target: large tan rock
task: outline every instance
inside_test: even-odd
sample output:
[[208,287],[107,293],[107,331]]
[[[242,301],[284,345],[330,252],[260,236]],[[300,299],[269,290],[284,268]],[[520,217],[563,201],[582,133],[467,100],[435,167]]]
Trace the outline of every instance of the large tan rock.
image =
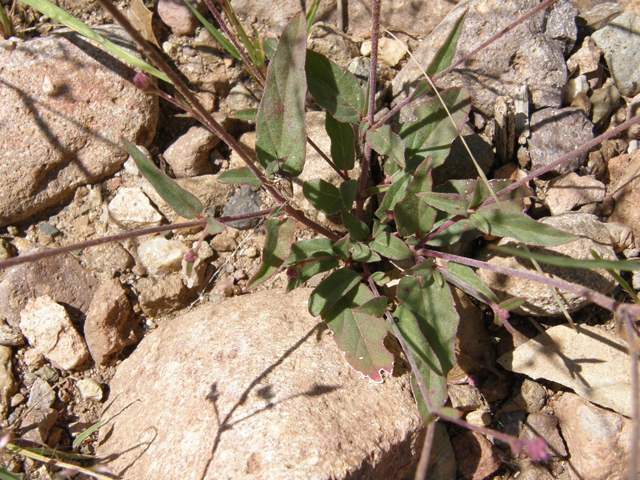
[[307,304],[310,290],[300,289],[286,295],[275,291],[265,291],[202,307],[163,324],[140,343],[134,353],[120,365],[110,385],[110,399],[105,406],[102,418],[109,421],[100,431],[98,459],[131,480],[170,478],[199,479],[339,479],[350,478],[387,479],[402,478],[421,445],[421,422],[411,391],[408,373],[387,377],[382,385],[363,378],[348,365],[323,323],[309,315]]

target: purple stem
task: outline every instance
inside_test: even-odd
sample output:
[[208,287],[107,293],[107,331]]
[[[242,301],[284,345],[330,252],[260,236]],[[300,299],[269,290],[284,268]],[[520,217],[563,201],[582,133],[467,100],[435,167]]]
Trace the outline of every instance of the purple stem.
[[452,225],[458,221],[467,218],[461,215],[456,215],[445,222],[439,227],[434,231],[430,233],[422,239],[420,241],[417,246],[417,248],[421,248],[430,240],[444,230]]
[[108,0],[98,0],[105,9],[143,50],[147,56],[170,80],[178,92],[194,109],[193,115],[222,140],[241,157],[247,166],[261,183],[267,192],[273,197],[277,204],[282,205],[286,213],[299,222],[326,237],[335,241],[339,240],[339,236],[307,218],[303,214],[287,204],[286,200],[276,188],[269,183],[262,173],[256,166],[253,161],[235,141],[218,123],[191,92],[188,88],[159,55],[130,23],[126,17]]
[[431,421],[427,427],[426,435],[424,440],[420,457],[416,471],[415,475],[414,480],[424,480],[426,477],[428,471],[428,467],[433,441],[435,430],[435,422]]

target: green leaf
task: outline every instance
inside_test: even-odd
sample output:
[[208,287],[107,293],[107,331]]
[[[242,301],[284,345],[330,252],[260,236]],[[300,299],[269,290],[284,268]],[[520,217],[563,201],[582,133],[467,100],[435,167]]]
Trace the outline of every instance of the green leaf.
[[340,350],[345,353],[345,358],[352,367],[376,383],[382,383],[381,371],[393,372],[394,357],[384,346],[383,341],[388,332],[383,319],[368,312],[373,305],[376,311],[380,306],[366,303],[374,300],[373,296],[364,285],[358,283],[357,288],[353,288],[348,294],[343,297],[330,309],[322,315],[323,320],[327,323],[333,334],[334,339]]
[[471,215],[470,217],[477,227],[485,233],[501,237],[510,237],[522,242],[535,245],[554,246],[573,241],[577,239],[574,235],[559,231],[547,225],[539,223],[524,214],[517,214],[508,212],[504,212],[498,209],[489,211],[481,210]]
[[319,5],[320,4],[320,0],[313,0],[313,1],[307,12],[305,16],[306,20],[307,28],[307,33],[309,33]]
[[419,199],[416,195],[422,192],[427,192],[431,191],[432,182],[431,177],[431,158],[429,156],[416,170],[412,180],[407,187],[404,198],[394,206],[394,211],[397,228],[399,233],[404,236],[416,235],[422,237],[431,231],[436,215],[436,210]]
[[11,473],[2,466],[0,466],[0,480],[21,480],[23,479],[22,475],[19,477]]
[[266,85],[258,111],[256,121],[257,138],[256,151],[259,162],[266,169],[272,162],[282,159],[286,160],[281,169],[293,177],[301,173],[304,165],[306,150],[306,130],[304,105],[306,93],[305,65],[306,51],[306,26],[302,13],[298,13],[290,22],[283,32],[277,49],[268,67]]
[[348,269],[342,268],[333,272],[318,285],[311,294],[309,300],[309,311],[312,316],[318,316],[326,311],[353,289],[361,282],[362,278],[355,271]]
[[149,181],[160,196],[173,210],[181,216],[188,219],[193,219],[203,212],[203,206],[195,196],[183,189],[176,183],[162,172],[139,150],[127,140],[124,137],[122,140],[126,150],[132,157],[142,175]]
[[[427,390],[431,405],[436,408],[444,405],[448,398],[446,388],[446,377],[439,375],[420,360],[414,354],[418,368],[418,372]],[[433,421],[433,416],[429,410],[418,385],[415,372],[411,376],[411,384],[413,393],[417,403],[420,414],[425,422]]]
[[415,316],[420,330],[426,339],[431,349],[438,359],[440,370],[444,375],[455,365],[454,344],[459,318],[453,306],[453,301],[448,284],[444,283],[441,287],[436,284],[433,277],[424,277],[420,279],[415,277],[408,276],[402,278],[397,288],[398,300]]
[[245,184],[258,187],[262,185],[258,179],[248,167],[226,171],[219,175],[217,180],[222,183],[232,183]]
[[274,38],[266,38],[264,39],[263,40],[263,50],[267,58],[269,59],[273,58],[273,54],[274,55],[278,45],[278,40]]
[[350,210],[355,199],[357,191],[358,182],[352,179],[348,181],[340,183],[340,193],[344,207],[348,210]]
[[388,303],[386,297],[376,297],[378,298],[373,298],[362,305],[356,308],[356,310],[363,313],[367,313],[376,317],[380,319],[388,308]]
[[350,250],[351,256],[354,261],[368,263],[381,261],[381,257],[377,253],[373,252],[370,248],[362,244],[358,243],[355,243],[350,246]]
[[245,109],[236,112],[230,115],[230,118],[238,119],[243,120],[255,121],[256,119],[257,113],[257,109]]
[[338,260],[332,259],[326,259],[304,264],[297,270],[298,276],[289,280],[286,291],[289,292],[301,285],[316,275],[333,269],[338,267],[339,263]]
[[404,143],[400,137],[392,131],[388,125],[384,125],[375,130],[368,130],[366,137],[367,141],[376,152],[381,155],[387,155],[399,166],[403,168],[405,167],[405,147]]
[[433,275],[433,263],[434,263],[432,258],[428,258],[423,262],[415,266],[403,271],[404,275],[407,275],[419,277],[428,277]]
[[371,277],[375,283],[381,286],[382,286],[391,281],[390,277],[389,277],[383,272],[374,272],[371,276]]
[[524,303],[526,302],[526,298],[522,297],[515,297],[517,298],[512,298],[504,301],[498,304],[499,308],[506,311],[510,311],[520,306]]
[[344,208],[340,192],[337,187],[321,179],[316,179],[303,183],[303,193],[305,197],[314,208],[323,213],[329,215],[337,213]]
[[282,220],[278,219],[265,220],[266,238],[264,248],[262,262],[260,267],[256,273],[249,281],[245,289],[247,291],[254,288],[272,277],[278,270],[290,254],[291,246],[294,237],[296,222],[292,219],[286,218]]
[[226,225],[218,221],[214,218],[212,217],[208,217],[207,220],[207,233],[210,235],[214,235],[222,232],[226,229]]
[[344,227],[351,236],[352,239],[358,242],[363,241],[371,235],[371,231],[367,225],[346,211],[343,210],[341,214]]
[[539,262],[560,267],[576,268],[587,269],[591,270],[600,268],[605,269],[611,269],[625,271],[640,271],[640,263],[635,260],[615,260],[593,259],[585,259],[581,260],[568,257],[554,256],[550,256],[542,254],[528,253],[521,250],[512,248],[491,246],[490,248],[497,251],[522,258],[532,259]]
[[[411,351],[431,370],[441,375],[443,374],[438,358],[431,348],[427,339],[420,326],[416,317],[402,302],[394,312],[396,324],[404,340]],[[405,278],[414,278],[412,277],[404,277],[401,281]]]
[[[462,219],[449,226],[449,227],[439,233],[428,241],[426,245],[433,246],[447,246],[462,241],[470,241],[482,235],[482,232],[476,228],[475,224],[470,219]],[[441,226],[446,221],[453,217],[449,215],[436,221],[433,228],[435,230]]]
[[60,8],[47,1],[41,0],[23,0],[24,3],[50,18],[74,30],[85,37],[96,42],[109,52],[128,63],[168,83],[172,83],[166,76],[166,75],[142,60],[128,53],[100,35],[92,29],[77,19]]
[[383,221],[386,220],[386,211],[392,211],[397,203],[404,197],[407,186],[412,179],[412,175],[404,170],[401,170],[396,173],[393,178],[391,187],[387,191],[378,209],[375,213],[378,218]]
[[325,129],[331,141],[331,158],[338,169],[343,170],[350,170],[354,168],[355,160],[355,137],[353,128],[351,124],[337,121],[327,112],[325,122]]
[[[446,270],[450,275],[473,288],[490,300],[497,304],[499,300],[495,295],[479,278],[473,269],[467,266],[453,262],[448,262],[446,266]],[[477,295],[467,289],[461,283],[457,283],[455,280],[447,279],[453,284],[467,293],[477,298]],[[484,300],[480,298],[477,299],[484,302]]]
[[319,238],[315,239],[299,241],[291,245],[290,255],[284,265],[288,265],[302,261],[310,257],[317,252],[324,252],[328,255],[332,255],[332,248],[334,244],[331,240],[324,238]]
[[417,121],[404,123],[397,132],[405,144],[405,156],[407,168],[411,170],[424,161],[427,156],[431,156],[433,161],[433,168],[440,166],[449,154],[451,143],[459,134],[462,127],[467,120],[471,106],[471,99],[466,89],[460,88],[453,88],[441,92],[441,97],[449,110],[456,126],[454,127],[437,97],[423,103],[415,109],[414,114],[418,119]]
[[432,77],[438,74],[450,66],[456,51],[458,38],[463,26],[463,23],[468,10],[466,10],[456,22],[444,43],[440,48],[431,62],[426,72],[429,77]]
[[72,446],[74,449],[79,445],[94,432],[98,430],[98,429],[107,422],[103,420],[95,423],[85,430],[74,439]]
[[357,123],[361,122],[364,103],[364,93],[355,77],[349,72],[334,63],[321,54],[307,50],[306,72],[309,91],[318,105],[326,109],[338,122]]
[[428,205],[439,210],[449,213],[453,215],[468,216],[466,206],[468,202],[464,197],[458,194],[446,193],[425,192],[416,194],[419,199]]
[[224,49],[228,53],[237,60],[244,63],[243,59],[233,44],[220,32],[209,22],[187,1],[183,0],[184,3],[198,19],[205,28],[218,42]]
[[346,236],[339,240],[334,244],[332,249],[334,253],[344,260],[348,260],[350,255],[350,247],[351,239],[348,233]]
[[388,232],[382,232],[375,237],[373,241],[369,243],[369,247],[383,256],[392,259],[399,260],[412,257],[413,255],[412,251],[399,239]]

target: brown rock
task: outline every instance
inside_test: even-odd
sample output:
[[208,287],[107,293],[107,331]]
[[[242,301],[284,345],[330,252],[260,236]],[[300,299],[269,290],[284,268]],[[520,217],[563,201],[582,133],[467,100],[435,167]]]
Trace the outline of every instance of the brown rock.
[[0,284],[0,317],[4,317],[13,328],[18,327],[21,311],[26,305],[28,300],[39,296],[48,295],[56,302],[66,305],[71,311],[86,314],[93,297],[93,292],[98,285],[97,279],[87,270],[71,255],[46,258],[37,262],[23,264],[12,268],[5,272],[4,278]]
[[580,176],[573,172],[571,172],[551,180],[548,185],[545,199],[545,203],[549,208],[552,215],[568,212],[577,207],[591,203],[600,202],[604,199],[605,193],[605,185],[594,178],[587,176]]
[[494,374],[490,375],[482,386],[481,391],[487,401],[491,403],[504,399],[511,391],[513,380],[513,375],[508,372],[500,372],[501,376]]
[[612,214],[608,220],[630,227],[633,230],[636,246],[640,247],[640,150],[636,150],[631,156],[631,160],[614,183],[610,187],[610,191],[615,201],[615,206]]
[[5,346],[0,346],[0,418],[4,418],[8,412],[9,408],[11,395],[13,394],[14,384],[12,369],[12,348]]
[[530,413],[536,413],[544,406],[546,399],[546,391],[541,385],[529,379],[525,379],[511,400],[499,410],[503,413],[517,411],[522,411]]
[[74,369],[88,359],[89,353],[83,339],[74,328],[66,311],[63,307],[55,302],[47,295],[34,299],[30,299],[25,308],[21,313],[19,326],[23,334],[31,345],[55,365],[64,370]]
[[49,431],[56,421],[59,413],[53,409],[49,408],[45,410],[36,409],[29,411],[22,422],[21,438],[25,440],[34,442],[43,445],[47,445],[47,439],[49,435]]
[[630,441],[633,421],[626,419],[621,415],[596,407],[576,394],[564,393],[556,405],[556,414],[559,419],[562,435],[566,442],[570,457],[569,463],[571,478],[575,480],[586,480],[619,479],[628,477],[626,473],[631,449]]
[[306,312],[310,290],[299,289],[286,295],[275,291],[258,292],[203,307],[164,323],[142,340],[133,354],[120,365],[110,384],[111,394],[104,413],[114,420],[102,427],[97,455],[115,472],[131,478],[247,478],[262,479],[356,478],[379,479],[401,478],[411,465],[421,444],[421,420],[411,393],[408,375],[386,377],[384,384],[375,384],[363,378],[348,365],[323,324]]
[[547,445],[547,450],[550,455],[556,457],[567,457],[567,452],[564,442],[560,436],[558,430],[558,420],[556,416],[539,413],[531,413],[527,418],[523,426],[521,433],[520,438],[527,441],[531,441],[538,437],[543,439]]
[[127,153],[121,146],[121,136],[135,143],[148,145],[155,134],[158,108],[158,98],[141,93],[129,80],[133,77],[133,70],[101,49],[71,33],[27,40],[12,50],[3,50],[0,54],[0,63],[3,67],[0,77],[0,149],[3,155],[0,164],[0,226],[20,221],[70,197],[78,186],[95,182],[117,171],[127,158]]
[[143,278],[137,283],[137,289],[139,293],[139,298],[140,306],[145,314],[152,317],[167,314],[176,310],[182,307],[186,298],[187,290],[180,278],[179,274],[174,274],[166,277],[157,279]]
[[[178,36],[190,35],[194,33],[196,28],[200,23],[193,13],[182,1],[176,0],[159,0],[157,8],[158,13],[164,23],[171,28],[173,33]],[[206,4],[201,0],[195,0],[190,3],[202,13],[206,12]]]
[[84,334],[88,349],[95,363],[99,365],[105,365],[111,356],[122,351],[125,347],[134,343],[137,339],[129,320],[132,309],[126,294],[118,281],[114,280],[102,283],[97,290],[90,306],[84,326]]
[[518,476],[518,480],[554,480],[555,477],[542,465],[529,459],[524,459],[520,464],[520,471]]
[[215,135],[205,127],[197,125],[192,127],[183,135],[170,145],[163,155],[165,159],[172,169],[176,178],[193,177],[208,174],[213,171],[214,165],[209,159],[209,154],[221,141],[219,137]]
[[469,480],[481,480],[487,477],[499,469],[501,465],[500,457],[500,453],[484,436],[477,432],[473,431],[468,431],[452,439],[452,443],[458,464],[458,474]]

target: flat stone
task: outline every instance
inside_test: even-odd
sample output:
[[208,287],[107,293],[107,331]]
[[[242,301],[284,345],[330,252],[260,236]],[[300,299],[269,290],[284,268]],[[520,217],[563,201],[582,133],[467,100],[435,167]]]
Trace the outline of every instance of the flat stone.
[[81,395],[84,400],[89,400],[95,402],[99,402],[103,399],[103,394],[102,387],[95,380],[88,378],[77,380],[76,385]]
[[[110,384],[110,400],[102,413],[113,420],[101,428],[97,456],[104,459],[113,472],[132,478],[253,478],[268,479],[350,478],[387,479],[401,476],[409,469],[421,445],[421,420],[410,389],[409,375],[386,376],[383,384],[376,384],[363,378],[348,365],[325,326],[307,313],[310,290],[298,289],[286,295],[276,291],[264,291],[201,307],[185,315],[165,322],[143,339],[134,352],[118,368]],[[184,442],[184,431],[189,431],[189,442]]]
[[48,296],[42,296],[35,299],[31,299],[20,315],[20,328],[30,345],[39,351],[54,364],[65,370],[74,369],[88,359],[89,353],[83,339],[74,328],[65,309]]
[[79,315],[86,314],[93,297],[93,291],[98,285],[98,280],[71,255],[63,255],[44,259],[37,262],[23,264],[11,268],[5,272],[4,277],[0,285],[0,318],[5,318],[10,326],[17,329],[20,319],[20,313],[25,307],[28,300],[40,296],[47,295],[57,302],[65,305],[75,314]]
[[572,480],[595,480],[619,478],[627,478],[627,470],[631,448],[631,441],[632,421],[620,415],[595,406],[577,395],[569,393],[564,393],[556,405],[556,415],[558,416],[562,435],[566,442],[571,461],[569,465],[570,476]]
[[130,322],[130,317],[132,309],[126,293],[117,280],[102,283],[97,290],[88,312],[84,325],[84,336],[91,356],[97,365],[106,365],[111,356],[120,352],[127,346],[137,342],[137,337]]
[[[558,255],[576,259],[592,259],[592,249],[603,259],[616,260],[617,258],[612,247],[608,230],[595,216],[578,212],[570,212],[560,215],[543,218],[540,222],[565,232],[572,233],[579,236],[578,240],[554,247],[545,247],[529,246],[531,252],[549,255]],[[547,316],[561,316],[562,312],[546,285],[496,273],[485,269],[478,269],[476,273],[483,282],[502,300],[515,297],[523,297],[527,299],[521,306],[513,311],[517,313]],[[617,283],[605,269],[588,270],[557,267],[541,264],[541,268],[547,274],[591,289],[606,295],[612,292]],[[492,264],[537,274],[536,270],[529,262],[493,251],[484,249],[477,255],[478,259]],[[586,298],[559,289],[559,294],[564,301],[569,312],[575,311],[590,303]],[[506,237],[497,242],[497,246],[516,248],[516,242]]]
[[613,20],[605,27],[595,32],[592,37],[603,53],[619,91],[624,96],[633,97],[640,93],[640,49],[640,16],[632,12],[624,12]]
[[573,172],[571,172],[551,180],[547,186],[545,202],[552,215],[556,215],[570,211],[575,208],[591,203],[604,201],[606,186],[601,182],[589,176],[580,176]]
[[568,1],[564,0],[558,2],[553,5],[549,14],[545,33],[547,37],[555,41],[563,52],[566,55],[571,52],[577,39],[577,27],[575,22],[575,18],[578,13],[577,8]]
[[[440,79],[440,84],[447,87],[464,86],[470,91],[475,109],[479,110],[486,118],[492,117],[497,96],[506,95],[513,98],[522,85],[528,85],[533,106],[537,109],[548,107],[557,107],[561,105],[563,91],[567,78],[566,67],[563,55],[564,48],[555,40],[546,36],[545,22],[538,14],[512,30],[449,74]],[[459,36],[457,50],[453,59],[454,63],[513,22],[522,13],[536,7],[539,3],[534,0],[513,0],[507,1],[485,0],[473,0],[457,6],[448,14],[414,53],[415,60],[425,68],[430,64],[439,48],[443,44],[456,22],[465,10],[469,9]],[[406,97],[423,78],[414,60],[410,60],[392,82],[393,105]]]
[[600,30],[623,12],[623,8],[619,3],[613,2],[604,2],[598,5],[596,5],[587,11],[580,14],[580,15],[585,21],[587,26],[594,30]]
[[[223,208],[223,216],[232,216],[253,213],[261,210],[262,206],[262,201],[259,195],[253,191],[251,187],[247,185],[243,185],[227,202]],[[262,219],[259,217],[247,219],[227,223],[230,227],[242,230],[248,230],[257,227]]]
[[[178,36],[193,35],[197,26],[201,25],[197,18],[183,2],[174,0],[159,0],[157,7],[158,14],[164,23],[171,28],[173,33]],[[206,4],[201,0],[196,0],[189,2],[203,14],[206,10]]]
[[143,278],[137,282],[138,298],[140,306],[145,314],[151,317],[168,314],[182,307],[186,298],[187,290],[178,274],[174,274],[157,279]]
[[477,388],[467,384],[458,385],[452,384],[447,386],[447,392],[453,408],[459,409],[463,411],[468,411],[477,409],[486,405],[481,393]]
[[49,408],[47,409],[35,409],[28,412],[22,422],[21,438],[25,440],[34,442],[41,445],[47,445],[47,439],[51,428],[55,423],[59,413],[54,409]]
[[130,230],[148,228],[158,226],[162,223],[162,217],[152,205],[149,199],[140,188],[134,187],[120,188],[115,196],[108,206],[109,215],[115,224],[126,230]]
[[[158,117],[158,99],[140,92],[130,81],[134,73],[130,67],[75,33],[65,33],[21,42],[13,49],[0,51],[0,63],[3,67],[0,77],[0,153],[0,226],[18,222],[71,197],[78,186],[94,183],[116,172],[128,157],[121,143],[121,137],[148,146],[154,136]],[[116,32],[110,38],[125,48],[130,42],[120,29],[108,29],[100,33]]]
[[198,125],[192,127],[169,146],[163,155],[168,164],[170,165],[176,178],[193,177],[208,174],[213,171],[214,165],[210,160],[210,153],[221,141],[219,137],[203,126]]
[[104,278],[115,278],[134,266],[135,262],[131,254],[118,243],[115,242],[90,248],[83,251],[82,258],[88,268],[98,275]]
[[14,381],[12,371],[12,349],[7,346],[0,346],[0,418],[5,418],[8,413],[11,399],[14,389]]
[[23,337],[19,331],[11,327],[2,321],[0,321],[0,346],[22,346],[25,342]]
[[188,249],[182,242],[175,240],[168,240],[161,236],[156,236],[141,243],[137,248],[138,258],[149,274],[155,277],[162,276],[176,272],[180,270],[182,260]]
[[37,376],[35,380],[30,388],[29,397],[27,404],[27,407],[42,410],[47,410],[51,407],[56,398],[56,392],[51,387],[48,382]]
[[[520,150],[526,150],[531,161],[530,170],[534,171],[546,166],[593,139],[593,125],[579,108],[570,107],[562,109],[549,108],[535,112],[531,117],[530,126],[532,133],[526,148]],[[587,151],[551,170],[552,173],[563,174],[575,170],[586,161]]]

